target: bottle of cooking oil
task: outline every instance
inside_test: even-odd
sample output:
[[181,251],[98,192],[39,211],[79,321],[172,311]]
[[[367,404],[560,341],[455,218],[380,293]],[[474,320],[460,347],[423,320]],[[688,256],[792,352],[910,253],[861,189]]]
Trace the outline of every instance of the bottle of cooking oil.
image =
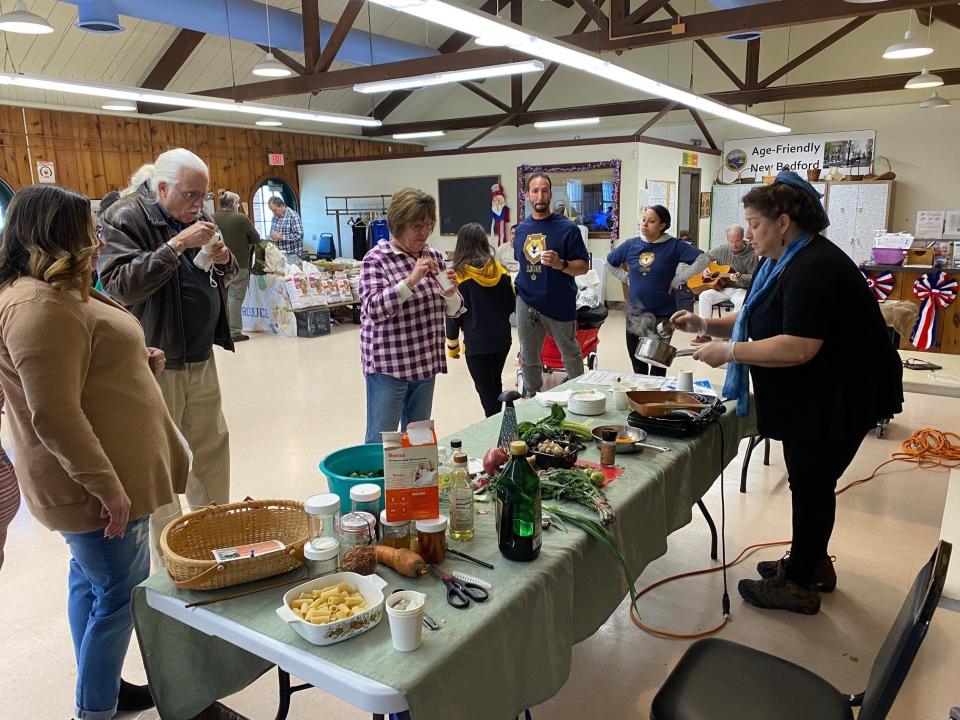
[[447,507],[449,502],[449,489],[455,469],[453,463],[453,459],[455,455],[462,452],[462,440],[453,437],[450,442],[450,448],[443,455],[440,459],[440,465],[438,473],[438,483],[439,501],[442,507]]
[[469,480],[468,459],[466,454],[459,452],[453,456],[453,469],[452,477],[448,490],[450,514],[450,535],[454,540],[463,541],[469,541],[474,539],[474,503],[473,490]]

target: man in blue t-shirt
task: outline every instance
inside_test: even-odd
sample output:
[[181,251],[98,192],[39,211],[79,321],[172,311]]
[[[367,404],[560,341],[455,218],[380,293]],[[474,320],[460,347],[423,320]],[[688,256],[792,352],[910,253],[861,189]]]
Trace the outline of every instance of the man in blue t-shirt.
[[518,225],[514,245],[514,256],[521,266],[515,281],[517,328],[521,351],[521,366],[525,395],[532,396],[542,388],[542,367],[540,356],[545,336],[549,335],[556,343],[561,353],[568,379],[583,375],[583,358],[576,336],[576,286],[574,277],[588,272],[589,256],[579,228],[567,218],[551,212],[552,182],[546,174],[534,173],[527,180],[527,197],[533,209],[532,214]]

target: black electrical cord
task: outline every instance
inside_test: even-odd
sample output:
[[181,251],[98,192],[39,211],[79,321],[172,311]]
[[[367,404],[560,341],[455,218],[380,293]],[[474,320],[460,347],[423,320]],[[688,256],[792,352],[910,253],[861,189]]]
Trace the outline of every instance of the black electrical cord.
[[719,418],[715,418],[713,422],[719,430],[720,434],[720,484],[721,506],[721,556],[723,579],[722,614],[726,619],[730,619],[731,604],[728,590],[727,565],[725,534],[725,496],[724,485],[725,453],[725,435],[721,424]]

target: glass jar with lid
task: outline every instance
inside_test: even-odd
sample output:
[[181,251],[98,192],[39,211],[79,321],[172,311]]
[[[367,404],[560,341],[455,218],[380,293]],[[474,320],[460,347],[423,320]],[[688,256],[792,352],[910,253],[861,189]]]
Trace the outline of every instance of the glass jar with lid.
[[305,547],[309,547],[314,553],[328,551],[339,544],[337,527],[340,519],[340,498],[334,493],[324,493],[311,496],[304,501],[304,510],[308,517],[309,539]]
[[372,514],[376,521],[383,507],[381,502],[382,490],[379,485],[371,483],[362,483],[350,487],[350,495],[352,510],[354,512],[364,512]]
[[375,572],[376,568],[375,546],[377,541],[376,520],[373,515],[365,512],[351,512],[342,516],[339,525],[339,566],[341,571],[355,572],[364,576]]
[[448,523],[448,518],[442,515],[437,518],[416,520],[416,527],[418,535],[419,553],[425,562],[429,564],[438,564],[443,562],[445,558],[445,540]]
[[386,509],[380,512],[380,522],[381,544],[388,547],[409,549],[411,544],[411,534],[410,521],[406,520],[398,521],[388,521],[386,515]]

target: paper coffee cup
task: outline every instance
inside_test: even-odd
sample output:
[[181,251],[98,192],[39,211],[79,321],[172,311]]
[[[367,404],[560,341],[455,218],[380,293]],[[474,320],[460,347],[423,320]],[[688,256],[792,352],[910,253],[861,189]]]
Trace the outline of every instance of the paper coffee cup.
[[693,371],[681,371],[678,376],[677,383],[677,390],[684,392],[692,392],[694,388],[693,375]]
[[[403,652],[415,651],[420,646],[422,639],[422,630],[426,596],[419,592],[403,590],[395,592],[388,596],[385,602],[393,645],[396,650]],[[396,607],[407,605],[404,609]]]
[[614,407],[617,410],[627,410],[629,406],[628,401],[626,388],[614,388],[612,392],[613,393]]

